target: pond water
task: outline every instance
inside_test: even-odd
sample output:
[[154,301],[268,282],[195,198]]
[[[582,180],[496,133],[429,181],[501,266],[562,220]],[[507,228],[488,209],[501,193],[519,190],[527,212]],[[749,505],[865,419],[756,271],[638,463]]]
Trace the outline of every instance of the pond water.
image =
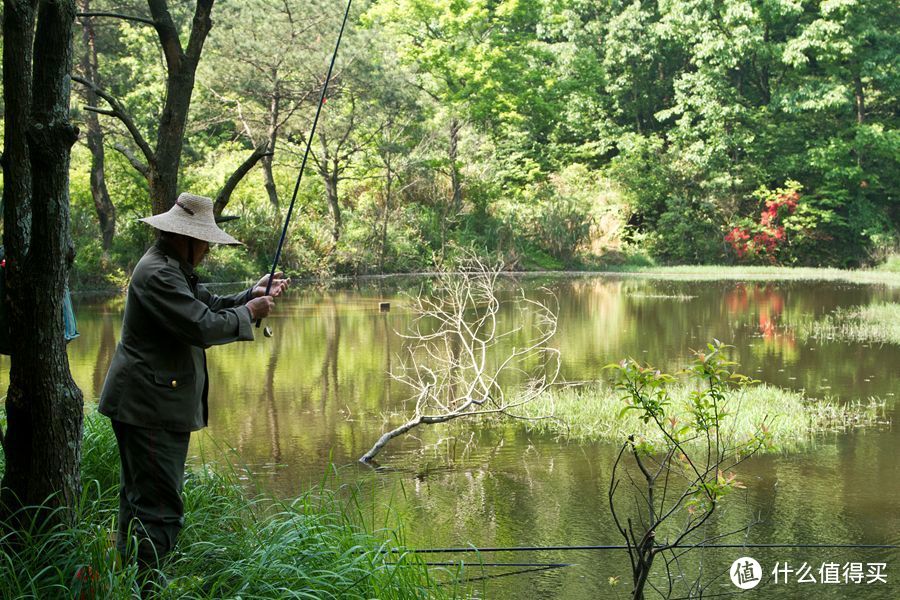
[[[270,321],[275,337],[210,349],[211,413],[208,435],[194,435],[193,454],[210,456],[229,446],[267,489],[286,499],[302,493],[337,465],[337,481],[359,483],[359,504],[378,523],[402,521],[410,547],[592,545],[621,544],[611,521],[607,495],[615,443],[577,444],[525,430],[521,425],[462,422],[422,430],[391,443],[378,458],[389,469],[379,473],[355,463],[387,427],[401,423],[409,393],[385,374],[396,367],[402,341],[395,332],[405,330],[412,315],[403,307],[403,292],[418,290],[421,278],[388,278],[357,281],[325,290],[296,285]],[[775,385],[842,402],[879,398],[887,402],[887,415],[896,422],[900,377],[900,346],[800,338],[789,324],[828,314],[837,308],[900,300],[900,289],[829,282],[682,281],[597,275],[527,276],[508,281],[535,295],[545,285],[559,298],[559,331],[553,343],[561,351],[563,379],[592,380],[605,377],[601,367],[628,355],[674,371],[690,360],[692,350],[715,338],[732,345],[741,372]],[[728,497],[709,531],[713,536],[759,521],[747,534],[722,541],[737,543],[900,544],[900,434],[894,427],[822,436],[807,452],[756,457],[739,468],[746,489]],[[854,548],[770,548],[754,549],[695,550],[684,558],[687,572],[701,572],[709,594],[735,592],[726,572],[734,559],[748,554],[761,562],[769,580],[750,593],[759,598],[900,598],[900,551]],[[576,566],[479,582],[472,593],[493,598],[627,598],[629,567],[625,552],[593,551],[483,554],[484,562],[577,562]],[[81,338],[69,345],[72,370],[87,399],[97,399],[119,332],[124,299],[93,301],[75,298]],[[886,563],[886,583],[837,585],[821,583],[775,583],[768,575],[777,562],[798,569],[806,562],[818,582],[822,563]],[[473,555],[435,555],[428,560],[479,560]],[[378,312],[382,300],[393,303],[390,313]],[[468,576],[482,576],[478,567],[469,567]],[[486,568],[484,575],[515,570]]]

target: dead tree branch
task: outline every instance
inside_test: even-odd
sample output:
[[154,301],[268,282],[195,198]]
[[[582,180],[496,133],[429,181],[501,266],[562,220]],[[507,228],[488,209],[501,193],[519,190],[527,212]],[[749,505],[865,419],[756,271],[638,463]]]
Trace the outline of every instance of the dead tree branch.
[[[389,441],[423,424],[443,423],[462,417],[501,415],[521,418],[512,412],[538,397],[555,383],[560,370],[559,351],[548,344],[557,331],[557,306],[525,296],[522,290],[506,305],[497,294],[502,265],[487,266],[473,255],[467,255],[461,272],[442,272],[434,283],[435,291],[429,295],[420,292],[410,303],[415,316],[407,332],[398,334],[404,341],[404,356],[398,369],[391,373],[392,378],[413,390],[414,407],[412,416],[400,426],[383,434],[371,449],[361,457],[360,462],[370,463]],[[505,321],[510,318],[509,312],[513,312],[517,323],[530,323],[530,331],[521,325],[508,326]],[[513,311],[503,311],[510,304]],[[555,300],[549,289],[544,291]]]

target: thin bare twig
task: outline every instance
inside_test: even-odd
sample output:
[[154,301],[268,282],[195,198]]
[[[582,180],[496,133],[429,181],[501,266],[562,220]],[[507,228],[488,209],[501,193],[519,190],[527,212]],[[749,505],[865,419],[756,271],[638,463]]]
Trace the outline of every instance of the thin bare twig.
[[119,13],[99,11],[91,11],[89,12],[77,12],[76,17],[84,18],[99,17],[104,17],[136,22],[151,26],[155,26],[155,22],[151,19],[133,15],[128,15]]

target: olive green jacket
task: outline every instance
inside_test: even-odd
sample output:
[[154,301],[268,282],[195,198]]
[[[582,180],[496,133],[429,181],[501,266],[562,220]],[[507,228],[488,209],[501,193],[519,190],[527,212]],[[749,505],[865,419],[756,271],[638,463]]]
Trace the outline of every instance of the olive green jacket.
[[180,263],[176,253],[163,241],[159,241],[147,251],[135,267],[128,290],[120,342],[113,357],[100,398],[99,411],[112,419],[137,426],[179,431],[196,431],[206,426],[208,421],[208,387],[205,348],[234,341],[254,339],[250,311],[244,304],[252,298],[252,288],[231,296],[215,296],[197,282],[191,265]]

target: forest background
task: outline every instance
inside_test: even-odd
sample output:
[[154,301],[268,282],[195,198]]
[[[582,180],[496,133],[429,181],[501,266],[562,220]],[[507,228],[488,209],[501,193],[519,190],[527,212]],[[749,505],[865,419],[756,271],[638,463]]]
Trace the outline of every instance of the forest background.
[[[516,269],[624,268],[653,264],[760,264],[864,267],[884,263],[899,265],[900,232],[900,135],[897,130],[900,86],[900,12],[892,0],[670,0],[623,2],[612,0],[356,0],[342,44],[281,263],[295,277],[426,271],[471,247]],[[217,198],[219,210],[242,218],[224,226],[247,246],[217,248],[205,265],[205,277],[221,281],[242,281],[269,270],[344,8],[342,0],[243,0],[217,3],[196,76],[179,175],[179,189]],[[134,135],[113,113],[110,97],[145,139],[155,139],[165,101],[166,59],[144,1],[78,0],[80,11],[131,16],[80,17],[76,35],[77,76],[94,83],[107,99],[74,82],[73,117],[82,132],[71,162],[72,232],[77,253],[69,284],[74,289],[121,288],[154,234],[135,219],[152,213],[146,168]],[[193,3],[175,3],[169,8],[184,40],[191,27]]]

